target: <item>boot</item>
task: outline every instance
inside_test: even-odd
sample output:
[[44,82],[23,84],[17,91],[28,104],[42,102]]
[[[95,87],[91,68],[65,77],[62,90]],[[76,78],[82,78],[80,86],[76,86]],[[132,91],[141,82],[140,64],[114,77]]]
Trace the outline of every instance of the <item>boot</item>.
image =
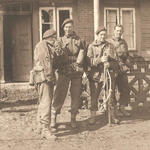
[[123,115],[123,116],[128,117],[132,116],[131,115],[130,113],[125,110],[125,106],[121,105],[120,108],[120,110]]
[[38,122],[36,126],[36,127],[35,131],[34,129],[35,133],[40,134],[42,133],[42,126],[40,122]]
[[51,132],[56,132],[56,122],[57,116],[56,112],[53,112],[52,110],[51,117],[51,125],[50,123]]
[[91,111],[90,114],[91,112],[89,120],[89,124],[91,125],[95,124],[96,120],[96,111]]
[[48,125],[43,124],[42,127],[42,138],[55,140],[56,138],[56,136],[51,133],[48,127]]
[[73,128],[77,128],[76,115],[77,114],[71,114],[71,127]]
[[116,110],[115,106],[109,105],[108,108],[108,120],[109,124],[113,123],[114,124],[119,124],[120,122],[120,120],[116,117],[115,108]]
[[116,116],[121,117],[125,116],[124,115],[120,110],[120,108],[118,109],[116,109]]

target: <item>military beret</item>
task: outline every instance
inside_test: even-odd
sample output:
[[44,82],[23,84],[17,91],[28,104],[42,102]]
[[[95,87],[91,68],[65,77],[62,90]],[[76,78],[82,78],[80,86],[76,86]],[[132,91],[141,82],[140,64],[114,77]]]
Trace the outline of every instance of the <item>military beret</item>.
[[102,31],[107,31],[105,27],[103,26],[99,26],[96,32],[96,36],[97,35]]
[[48,30],[44,32],[43,37],[43,39],[50,37],[55,34],[56,34],[56,31],[53,29],[48,29]]
[[62,25],[62,29],[67,23],[73,23],[73,20],[69,18],[65,19]]

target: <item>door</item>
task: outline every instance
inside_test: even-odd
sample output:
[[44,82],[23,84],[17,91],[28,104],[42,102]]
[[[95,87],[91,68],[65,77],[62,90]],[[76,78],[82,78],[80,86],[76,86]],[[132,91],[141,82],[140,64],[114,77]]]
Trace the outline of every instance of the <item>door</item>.
[[7,73],[12,74],[7,77],[12,81],[28,81],[29,79],[29,73],[32,68],[32,49],[31,30],[31,17],[29,16],[21,16],[17,15],[19,16],[7,16],[5,22],[6,26],[5,35],[5,46],[6,54],[5,56],[7,57],[5,63],[7,63],[8,64],[6,68],[7,68]]

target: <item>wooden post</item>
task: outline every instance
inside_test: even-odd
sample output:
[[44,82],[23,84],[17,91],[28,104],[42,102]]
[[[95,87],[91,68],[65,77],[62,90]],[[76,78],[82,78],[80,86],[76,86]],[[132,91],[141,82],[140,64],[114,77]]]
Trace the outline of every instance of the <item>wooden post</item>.
[[94,38],[96,38],[96,33],[95,35],[97,28],[98,30],[99,24],[100,12],[99,1],[101,0],[93,0],[94,5],[93,3],[94,9]]
[[5,82],[4,77],[4,43],[3,40],[4,42],[3,37],[3,16],[4,15],[0,14],[0,83],[4,83]]

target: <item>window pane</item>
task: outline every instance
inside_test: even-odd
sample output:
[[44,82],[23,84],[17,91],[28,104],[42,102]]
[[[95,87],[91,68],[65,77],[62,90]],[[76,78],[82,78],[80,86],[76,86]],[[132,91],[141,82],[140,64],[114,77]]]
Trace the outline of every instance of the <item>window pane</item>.
[[111,38],[113,35],[113,31],[114,27],[117,23],[118,22],[117,17],[117,10],[106,10],[106,26],[108,34],[108,38]]
[[40,39],[42,39],[43,33],[47,30],[53,28],[54,28],[54,19],[53,14],[54,16],[54,10],[50,8],[49,9],[45,8],[42,8],[41,12],[40,21],[41,19],[40,26],[41,26],[40,29],[41,29],[40,32]]
[[53,22],[53,10],[42,10],[42,23],[47,23],[45,22],[49,23],[47,22]]
[[43,34],[46,30],[47,30],[54,27],[52,26],[54,25],[47,24],[43,24],[42,27],[42,36]]
[[135,38],[134,35],[134,29],[133,14],[133,10],[122,10],[122,23],[124,27],[124,32],[123,36],[126,41],[127,41],[128,45],[129,48],[133,48],[135,47],[134,38]]

